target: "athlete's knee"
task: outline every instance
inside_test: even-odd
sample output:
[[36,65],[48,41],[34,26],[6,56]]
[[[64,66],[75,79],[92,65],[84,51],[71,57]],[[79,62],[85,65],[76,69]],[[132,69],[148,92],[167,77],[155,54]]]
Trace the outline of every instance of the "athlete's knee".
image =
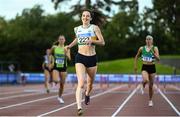
[[57,84],[60,82],[57,80],[53,80],[54,83]]
[[145,84],[149,82],[149,80],[145,79],[141,82],[144,83],[145,83]]
[[77,87],[79,88],[83,88],[84,86],[84,82],[80,81],[80,83],[79,81]]
[[92,88],[93,86],[93,84],[91,83],[87,83],[87,87]]
[[53,82],[58,83],[61,81],[57,78],[53,78]]
[[60,80],[59,83],[60,81],[60,85],[64,85],[65,84],[65,80]]
[[154,83],[155,82],[151,81],[149,83],[149,88],[152,88]]
[[64,88],[64,83],[61,83],[60,81],[60,88]]
[[84,85],[82,84],[78,84],[77,88],[83,89],[84,87]]

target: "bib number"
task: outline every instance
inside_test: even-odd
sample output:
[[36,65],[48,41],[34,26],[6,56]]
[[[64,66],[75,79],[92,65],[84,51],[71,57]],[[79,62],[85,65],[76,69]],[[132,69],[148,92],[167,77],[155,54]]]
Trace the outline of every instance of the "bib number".
[[56,62],[56,66],[59,67],[63,67],[64,65],[64,59],[62,58],[57,58],[55,62]]
[[89,37],[80,37],[82,38],[78,38],[80,39],[78,40],[80,44],[84,43],[89,40]]
[[64,59],[58,58],[57,60],[56,58],[56,63],[59,64],[64,64]]
[[152,57],[142,57],[142,60],[148,62],[152,62],[153,61]]
[[47,60],[45,60],[45,64],[48,64],[50,62]]

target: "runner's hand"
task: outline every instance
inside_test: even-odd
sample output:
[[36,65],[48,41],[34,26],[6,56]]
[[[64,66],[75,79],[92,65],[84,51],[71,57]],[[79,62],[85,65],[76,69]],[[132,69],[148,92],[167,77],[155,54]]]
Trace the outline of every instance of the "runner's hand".
[[87,45],[91,45],[92,44],[92,40],[90,39],[85,42]]

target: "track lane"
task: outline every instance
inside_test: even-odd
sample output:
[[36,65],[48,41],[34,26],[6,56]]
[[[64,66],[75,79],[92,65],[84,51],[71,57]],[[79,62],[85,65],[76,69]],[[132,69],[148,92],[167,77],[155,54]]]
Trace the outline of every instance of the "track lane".
[[[25,97],[10,99],[8,99],[0,103],[0,105],[5,104],[6,104],[7,108],[1,107],[0,108],[0,117],[1,115],[4,116],[36,116],[42,113],[43,112],[52,111],[50,110],[55,109],[61,107],[62,107],[70,103],[76,102],[75,101],[75,95],[74,93],[68,96],[63,96],[65,101],[65,104],[59,104],[58,100],[57,99],[57,93],[52,93],[48,94],[43,94],[35,96],[36,97],[29,96],[25,98]],[[96,86],[94,87],[97,93],[102,91],[99,86]],[[71,90],[67,90],[66,88],[64,93],[68,93],[70,91],[75,92],[74,88],[72,86]],[[42,101],[42,98],[46,98],[48,99],[43,99]],[[38,100],[40,101],[35,101]],[[13,105],[14,104],[16,105]]]
[[[129,89],[127,85],[123,85],[118,88],[114,90],[110,91],[104,91],[108,93],[106,93],[101,95],[99,92],[98,94],[100,94],[100,96],[95,97],[91,96],[91,101],[90,105],[84,105],[83,101],[83,109],[84,113],[83,116],[108,116],[112,115],[112,112],[116,110],[119,105],[118,104],[120,103],[116,103],[125,100],[131,91],[129,91]],[[74,103],[65,108],[62,108],[54,112],[46,114],[41,115],[38,117],[45,116],[77,116],[77,110],[76,103]]]
[[[75,103],[75,95],[74,93],[70,95],[64,96],[65,104],[62,105],[58,103],[57,98],[57,93],[53,92],[48,95],[49,94],[39,94],[42,96],[31,96],[5,99],[0,101],[0,108],[1,108],[1,104],[13,104],[20,103],[24,101],[29,101],[34,100],[39,98],[43,98],[51,96],[55,96],[54,98],[46,100],[25,104],[22,105],[0,110],[0,116],[37,116],[57,109],[58,108],[62,108],[69,105],[73,103]],[[147,106],[148,102],[148,91],[147,88],[144,95],[141,95],[138,90],[135,95],[126,103],[122,109],[117,115],[118,116],[177,116],[177,115],[170,105],[167,102],[157,91],[155,91],[154,100],[154,107],[150,108]],[[130,93],[132,93],[133,89],[135,89],[135,85],[131,85],[130,89],[126,84],[126,87],[120,88],[119,90],[115,90],[108,93],[92,99],[91,104],[87,106],[83,105],[85,111],[84,116],[112,116],[112,115],[122,103],[126,100]],[[164,90],[162,85],[159,86],[159,87],[167,98],[172,102],[179,112],[180,108],[180,104],[179,101],[180,97],[180,93],[176,86],[176,88],[175,88],[168,86],[167,85],[166,90]],[[76,116],[76,104],[73,105],[56,112],[49,114],[45,115],[48,116]],[[93,95],[95,95],[102,92],[107,90],[108,88],[106,87],[102,89],[99,85],[96,85],[95,89],[93,91]],[[119,84],[115,85],[111,83],[109,89],[114,87],[118,85],[122,85],[124,84]],[[75,88],[73,87],[68,87],[74,92],[75,92]],[[68,93],[70,91],[66,88],[64,93]],[[24,94],[29,94],[26,92],[24,92]],[[26,88],[30,90],[30,87]],[[31,87],[32,90],[35,87]],[[19,95],[18,93],[15,95]],[[31,94],[32,92],[28,93]],[[13,88],[16,89],[18,88]],[[4,94],[6,93],[5,91]]]
[[125,106],[117,115],[118,116],[177,116],[177,115],[167,102],[158,92],[156,89],[153,97],[154,106],[153,107],[149,107],[148,104],[148,90],[147,85],[145,92],[145,94],[136,93],[132,98]]
[[69,95],[64,94],[63,96],[64,98],[65,104],[60,104],[57,99],[57,94],[52,96],[51,95],[49,99],[39,101],[32,103],[25,104],[14,107],[9,108],[1,110],[0,111],[0,117],[1,115],[10,116],[35,116],[41,114],[42,112],[46,113],[45,112],[61,107],[62,107],[66,105],[75,101],[74,99],[75,95],[74,93],[70,93]]
[[172,101],[171,102],[177,110],[178,115],[180,116],[180,87],[178,87],[174,85],[168,85],[168,86],[164,92],[162,89],[162,93],[168,98],[168,100]]

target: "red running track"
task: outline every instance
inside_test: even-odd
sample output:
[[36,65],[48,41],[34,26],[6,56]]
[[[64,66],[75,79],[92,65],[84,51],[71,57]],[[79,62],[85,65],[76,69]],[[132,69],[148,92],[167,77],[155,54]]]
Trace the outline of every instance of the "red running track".
[[[95,84],[94,89],[91,95],[91,100],[90,105],[83,105],[84,116],[176,116],[180,115],[180,88],[176,86],[172,85],[167,85],[165,91],[163,86],[154,87],[155,92],[153,97],[154,105],[153,107],[148,107],[148,88],[145,89],[145,94],[142,95],[139,90],[140,86],[123,84],[110,84],[108,88],[106,86],[102,88],[99,84]],[[75,87],[69,84],[66,84],[64,93],[63,97],[66,104],[59,104],[57,97],[57,90],[55,89],[49,94],[44,93],[43,84],[41,85],[37,85],[15,86],[0,86],[0,116],[77,116],[77,109],[75,99]]]

